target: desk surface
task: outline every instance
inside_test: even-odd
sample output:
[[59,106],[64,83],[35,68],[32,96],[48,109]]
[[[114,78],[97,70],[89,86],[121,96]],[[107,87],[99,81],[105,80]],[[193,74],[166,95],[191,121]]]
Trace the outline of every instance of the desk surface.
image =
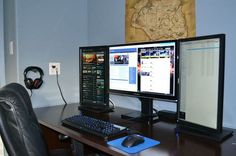
[[[142,133],[144,136],[152,138],[156,140],[160,141],[160,144],[152,148],[143,151],[139,153],[139,156],[155,155],[159,154],[163,156],[190,156],[231,156],[235,155],[236,151],[236,135],[233,136],[221,143],[217,143],[209,140],[203,139],[195,136],[180,134],[182,135],[176,135],[174,130],[177,124],[173,123],[160,121],[152,125],[144,124],[137,122],[128,121],[120,118],[120,113],[127,113],[132,111],[124,108],[116,107],[114,112],[109,113],[104,115],[93,114],[93,116],[104,120],[108,120],[114,123],[125,126]],[[81,133],[62,126],[60,121],[65,118],[80,113],[77,108],[78,108],[78,104],[69,104],[62,113],[63,106],[59,106],[36,108],[35,111],[36,115],[40,123],[41,124],[60,133],[64,134],[74,139],[79,141],[84,144],[91,146],[99,150],[112,155],[130,155],[110,146],[104,141],[101,138],[89,135],[85,133]],[[236,132],[234,129],[234,135]]]

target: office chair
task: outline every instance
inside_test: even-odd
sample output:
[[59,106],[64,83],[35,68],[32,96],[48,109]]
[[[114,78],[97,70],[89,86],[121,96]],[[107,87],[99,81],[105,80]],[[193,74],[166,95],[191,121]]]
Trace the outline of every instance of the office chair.
[[[31,101],[28,93],[25,88],[21,85],[16,83],[12,83],[7,85],[0,89],[0,131],[4,145],[9,155],[10,156],[47,156],[52,155],[48,150],[43,138],[43,135],[32,107]],[[59,152],[52,151],[53,155],[69,155],[69,152],[64,150],[59,150]]]

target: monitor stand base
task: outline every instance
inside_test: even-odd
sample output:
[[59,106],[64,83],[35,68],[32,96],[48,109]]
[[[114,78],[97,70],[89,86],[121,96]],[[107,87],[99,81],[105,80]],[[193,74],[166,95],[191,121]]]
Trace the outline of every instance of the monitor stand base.
[[185,127],[177,126],[176,131],[178,133],[183,133],[193,135],[204,138],[218,142],[221,142],[225,140],[231,136],[232,136],[233,132],[233,131],[226,129],[223,128],[221,133],[209,133],[196,130],[190,129]]
[[135,110],[131,112],[126,114],[122,114],[121,117],[123,119],[125,119],[134,121],[143,122],[153,123],[159,121],[159,120],[158,116],[153,114],[154,115],[150,116],[143,114],[139,111],[135,111]]
[[102,113],[106,113],[113,112],[113,109],[111,108],[105,107],[107,108],[97,107],[93,107],[79,106],[78,109],[83,112],[90,112],[99,114]]
[[141,103],[141,111],[138,111],[132,110],[131,113],[121,115],[121,118],[135,121],[147,122],[148,124],[151,123],[158,121],[158,116],[157,114],[153,114],[153,99],[146,98],[142,97],[139,98],[139,99]]

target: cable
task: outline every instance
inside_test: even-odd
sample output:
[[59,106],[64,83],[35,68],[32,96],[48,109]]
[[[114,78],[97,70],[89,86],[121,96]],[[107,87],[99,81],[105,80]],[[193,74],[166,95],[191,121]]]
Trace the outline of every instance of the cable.
[[66,107],[67,103],[62,93],[61,89],[58,78],[58,71],[56,67],[56,75],[57,83],[60,93],[61,97],[65,104]]
[[60,121],[62,121],[64,112],[67,105],[68,104],[65,104],[62,109],[60,116]]
[[153,107],[153,112],[154,110],[156,114],[158,117],[158,110],[154,108]]
[[112,105],[111,109],[114,109],[115,107],[114,103],[109,97],[109,101]]
[[30,92],[30,96],[31,98],[33,93],[31,88],[30,90],[31,94]]

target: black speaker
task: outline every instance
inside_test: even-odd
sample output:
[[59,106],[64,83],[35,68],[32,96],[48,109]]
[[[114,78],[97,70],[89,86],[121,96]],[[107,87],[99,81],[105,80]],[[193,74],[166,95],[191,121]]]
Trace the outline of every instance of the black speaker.
[[[40,67],[34,66],[31,66],[27,67],[24,71],[24,81],[26,88],[31,89],[29,90],[36,89],[40,88],[43,83],[43,75],[44,75],[43,71]],[[31,78],[27,77],[28,72],[30,72],[30,71],[35,73],[39,73],[40,77],[39,78],[35,78],[34,80]]]

